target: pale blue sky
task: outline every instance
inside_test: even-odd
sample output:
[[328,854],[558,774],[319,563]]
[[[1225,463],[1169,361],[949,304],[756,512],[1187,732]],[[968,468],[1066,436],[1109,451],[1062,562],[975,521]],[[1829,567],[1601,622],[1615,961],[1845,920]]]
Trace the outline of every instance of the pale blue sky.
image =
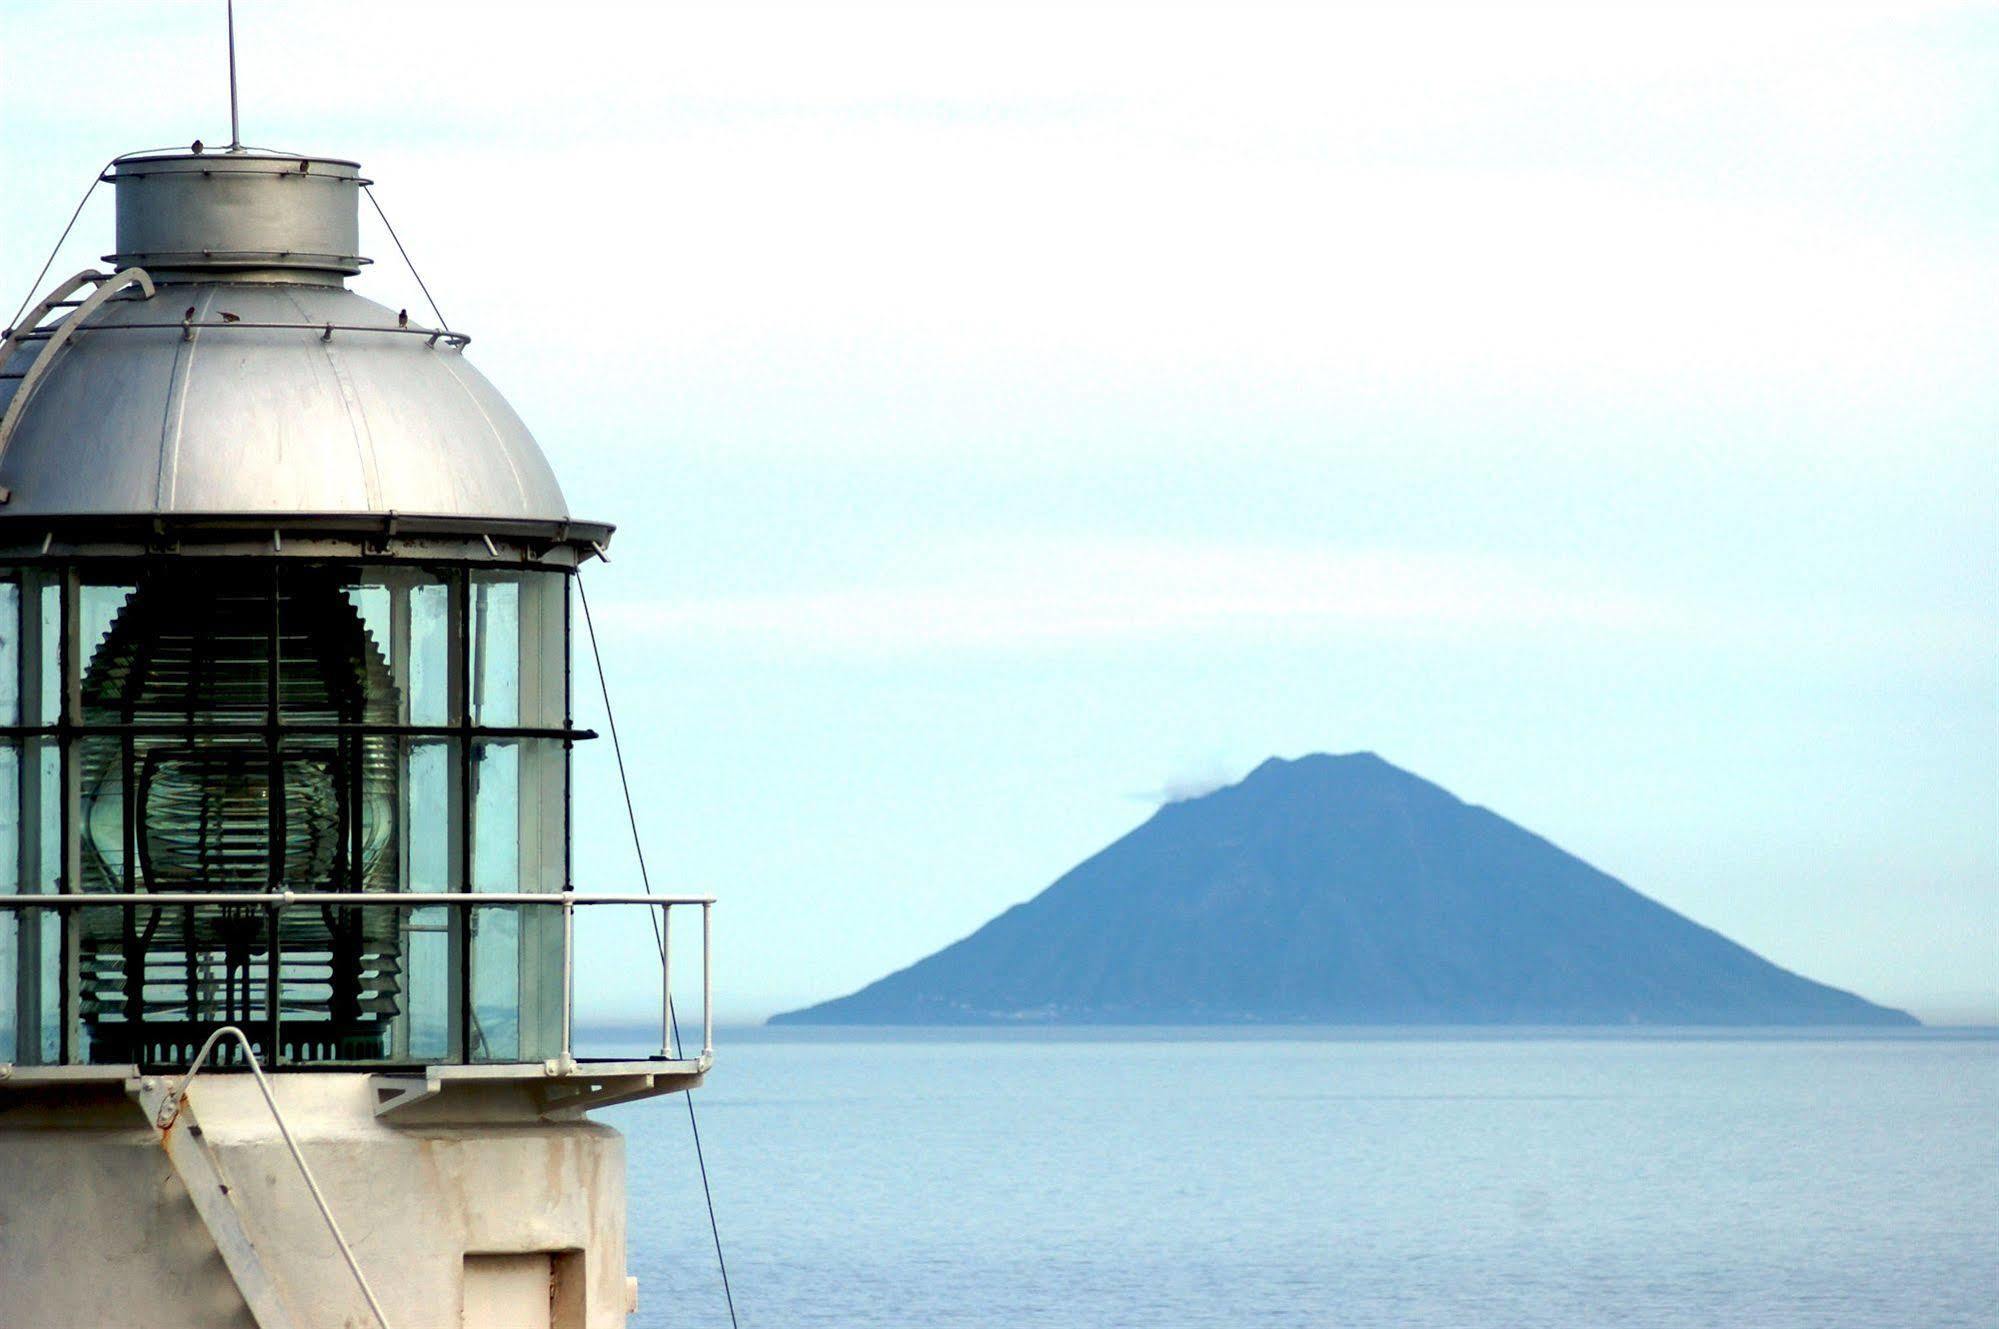
[[[1990,6],[1457,8],[536,6],[242,3],[238,22],[247,140],[360,158],[444,309],[539,436],[579,514],[619,522],[614,563],[590,571],[657,881],[717,891],[722,1014],[741,1019],[846,990],[963,934],[1144,818],[1159,792],[1239,776],[1266,756],[1369,748],[1523,824],[1780,963],[1938,1020],[1999,1019],[1999,388],[1999,11]],[[12,308],[97,164],[118,151],[227,135],[219,4],[178,6],[0,3],[0,286]],[[578,864],[590,886],[633,884],[606,752],[580,763]],[[643,1009],[642,948],[627,932],[584,987],[592,1010]],[[418,310],[420,297],[370,223],[364,294]],[[108,250],[109,200],[99,197],[59,269]]]

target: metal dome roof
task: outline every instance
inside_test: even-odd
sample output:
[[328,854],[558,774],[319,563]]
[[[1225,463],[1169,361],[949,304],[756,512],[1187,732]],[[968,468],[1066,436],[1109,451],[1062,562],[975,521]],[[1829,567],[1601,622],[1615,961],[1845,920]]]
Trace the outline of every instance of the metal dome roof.
[[[12,491],[0,517],[78,515],[401,513],[563,522],[569,515],[557,480],[528,430],[494,387],[447,341],[401,334],[396,313],[339,286],[266,282],[161,284],[151,299],[120,297],[101,305],[59,348],[0,453],[0,484]],[[40,346],[31,341],[0,372],[21,373]],[[0,378],[0,411],[22,382]]]
[[549,528],[555,540],[595,546],[610,528],[572,522],[556,478],[529,431],[495,388],[465,360],[463,335],[424,327],[343,287],[362,262],[351,243],[362,181],[354,164],[327,157],[195,151],[124,158],[105,176],[118,190],[118,277],[83,273],[54,296],[84,292],[87,298],[46,301],[12,337],[0,371],[0,526],[26,530],[23,518],[185,519],[224,517],[294,529],[357,519],[435,519],[466,530]]

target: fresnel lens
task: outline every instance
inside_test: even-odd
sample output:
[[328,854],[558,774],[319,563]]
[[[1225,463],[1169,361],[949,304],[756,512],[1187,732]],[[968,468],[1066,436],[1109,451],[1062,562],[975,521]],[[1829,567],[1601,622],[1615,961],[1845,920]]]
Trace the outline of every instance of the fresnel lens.
[[[398,720],[398,698],[383,649],[332,572],[309,567],[222,574],[212,565],[159,569],[129,591],[100,641],[90,643],[81,687],[84,722],[110,730],[83,745],[81,778],[84,890],[240,893],[396,890],[398,739],[379,730]],[[270,1019],[273,999],[295,1057],[306,1061],[380,1058],[401,996],[398,930],[393,912],[334,905],[273,913],[261,906],[200,905],[85,912],[80,941],[83,1015],[97,1054],[157,1062],[221,1024]]]

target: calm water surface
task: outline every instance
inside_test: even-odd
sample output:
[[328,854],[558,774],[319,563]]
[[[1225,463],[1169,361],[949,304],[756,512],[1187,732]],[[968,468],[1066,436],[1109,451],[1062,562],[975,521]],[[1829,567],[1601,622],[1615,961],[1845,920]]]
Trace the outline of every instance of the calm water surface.
[[[1999,1040],[1949,1037],[1815,1038],[1257,1037],[724,1032],[717,1069],[696,1099],[739,1311],[745,1326],[1375,1326],[1994,1326],[1999,1289]],[[683,1102],[672,1097],[601,1114],[629,1135],[632,1271],[641,1277],[641,1326],[726,1325]]]

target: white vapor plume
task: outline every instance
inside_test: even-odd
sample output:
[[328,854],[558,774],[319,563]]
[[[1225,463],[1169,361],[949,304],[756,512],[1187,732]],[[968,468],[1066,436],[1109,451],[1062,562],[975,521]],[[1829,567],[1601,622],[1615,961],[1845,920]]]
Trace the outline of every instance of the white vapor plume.
[[1171,774],[1156,790],[1143,795],[1146,801],[1162,806],[1196,799],[1234,783],[1235,777],[1217,761]]

